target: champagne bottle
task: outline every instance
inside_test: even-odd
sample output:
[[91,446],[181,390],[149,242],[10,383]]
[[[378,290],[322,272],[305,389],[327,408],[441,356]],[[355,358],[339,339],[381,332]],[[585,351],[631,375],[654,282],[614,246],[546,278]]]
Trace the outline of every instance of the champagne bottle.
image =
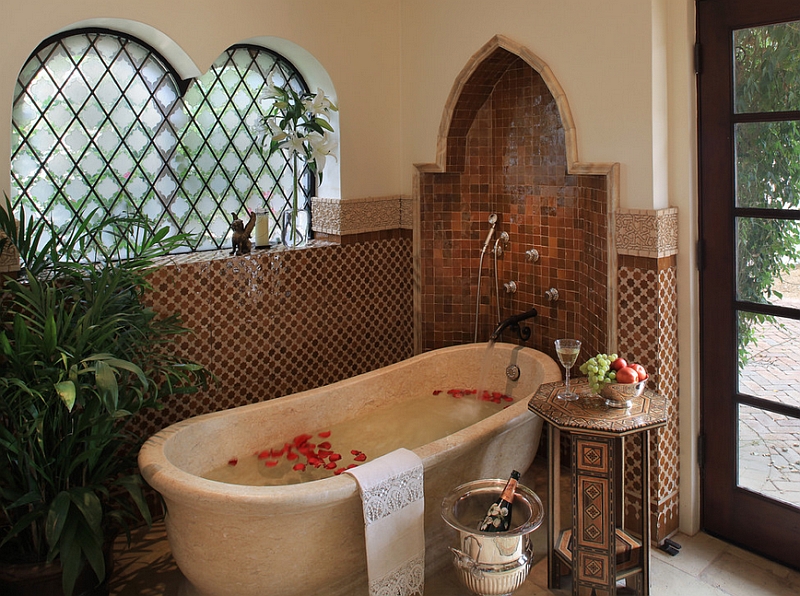
[[500,497],[490,506],[484,519],[479,525],[479,530],[483,532],[498,532],[509,531],[510,525],[513,499],[520,475],[519,471],[513,470],[507,483]]

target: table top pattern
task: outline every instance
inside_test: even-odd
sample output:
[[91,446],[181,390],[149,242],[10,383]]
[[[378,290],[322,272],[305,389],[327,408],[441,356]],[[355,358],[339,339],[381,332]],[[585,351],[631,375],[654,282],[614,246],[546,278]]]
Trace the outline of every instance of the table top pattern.
[[633,399],[631,407],[627,409],[617,409],[606,407],[604,398],[592,393],[587,378],[571,379],[570,389],[580,396],[578,400],[569,402],[559,398],[558,394],[564,387],[564,382],[546,383],[542,384],[529,402],[528,408],[559,429],[571,432],[582,432],[591,434],[620,436],[635,433],[665,425],[667,421],[667,409],[666,399],[647,388],[640,397]]

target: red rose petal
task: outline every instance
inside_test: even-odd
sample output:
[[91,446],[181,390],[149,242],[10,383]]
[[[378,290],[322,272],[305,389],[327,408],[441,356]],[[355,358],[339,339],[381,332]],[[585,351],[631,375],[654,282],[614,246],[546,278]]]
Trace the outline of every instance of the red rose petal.
[[330,449],[331,445],[331,443],[327,441],[326,441],[319,443],[318,446],[321,449]]
[[228,465],[232,466],[236,466],[238,462],[238,458],[234,457],[228,461]]
[[308,442],[308,440],[312,438],[312,436],[307,434],[303,434],[296,436],[293,440],[294,444],[299,447],[299,446],[304,444]]
[[306,465],[302,463],[298,463],[293,466],[293,470],[298,471],[305,471],[306,467]]
[[287,452],[286,458],[291,461],[298,459],[298,454],[293,452],[289,452],[288,454]]
[[366,460],[368,458],[367,457],[364,453],[360,453],[354,457],[354,460],[357,461],[362,462]]
[[362,453],[361,451],[357,450],[353,449],[355,450],[351,450],[350,453],[354,455],[358,455]]
[[345,468],[339,468],[334,471],[335,476],[336,475],[339,475],[345,471],[347,469]]
[[258,459],[266,459],[270,457],[270,451],[268,450],[264,450],[258,453]]
[[350,464],[344,469],[351,469],[358,466],[356,465],[358,464]]
[[318,434],[318,436],[322,438],[326,438],[330,437],[331,433],[331,431],[323,431]]
[[441,394],[443,392],[440,390],[434,390],[433,393],[434,396]]
[[337,467],[337,464],[334,462],[330,462],[324,465],[325,469],[333,469]]
[[317,454],[317,457],[324,459],[334,454],[334,452],[329,450],[319,450]]
[[265,466],[268,467],[273,467],[277,466],[279,462],[276,460],[265,460]]

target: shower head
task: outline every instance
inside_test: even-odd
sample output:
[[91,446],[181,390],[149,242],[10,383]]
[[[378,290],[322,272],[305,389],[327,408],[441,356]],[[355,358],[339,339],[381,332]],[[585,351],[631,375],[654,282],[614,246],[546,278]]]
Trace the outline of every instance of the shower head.
[[498,217],[496,213],[492,213],[489,218],[490,228],[482,248],[482,252],[485,252],[488,246],[495,231],[496,224],[498,220]]

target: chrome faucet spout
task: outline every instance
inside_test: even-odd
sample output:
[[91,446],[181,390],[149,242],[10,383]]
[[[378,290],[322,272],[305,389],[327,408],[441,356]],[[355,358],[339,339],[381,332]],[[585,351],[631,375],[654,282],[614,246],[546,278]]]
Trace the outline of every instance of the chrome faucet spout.
[[501,322],[492,334],[489,340],[493,342],[497,341],[501,336],[503,332],[506,328],[510,328],[517,333],[520,338],[524,341],[530,338],[531,332],[529,327],[521,327],[520,323],[526,320],[537,316],[537,310],[533,308],[530,310],[510,317]]

